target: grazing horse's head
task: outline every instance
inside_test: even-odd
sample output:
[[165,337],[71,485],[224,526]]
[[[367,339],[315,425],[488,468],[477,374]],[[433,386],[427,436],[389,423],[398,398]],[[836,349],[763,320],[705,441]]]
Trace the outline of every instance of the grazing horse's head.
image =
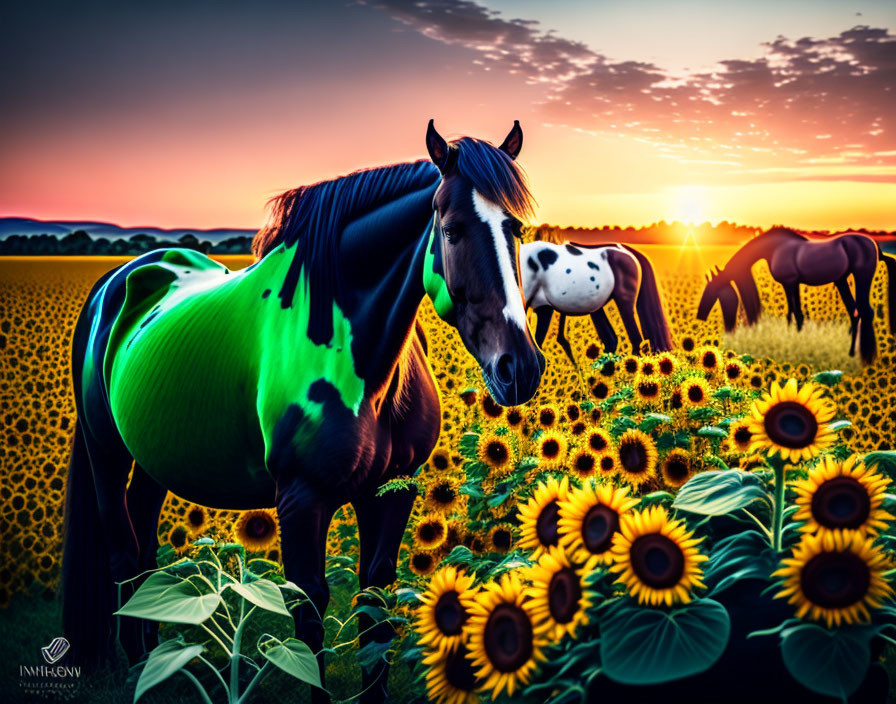
[[520,285],[518,246],[523,219],[531,212],[531,198],[522,175],[514,161],[522,146],[522,133],[518,121],[498,149],[485,141],[463,138],[449,144],[438,134],[430,120],[426,138],[428,151],[442,177],[433,199],[434,215],[424,274],[425,287],[441,317],[456,327],[467,349],[478,361],[491,394],[501,405],[514,405],[529,400],[537,389],[545,363],[529,332]]
[[725,271],[716,266],[712,272],[706,274],[706,285],[698,305],[697,318],[705,321],[717,300],[720,305],[726,331],[731,331],[735,326],[739,300],[737,292],[733,285],[731,277],[726,275]]

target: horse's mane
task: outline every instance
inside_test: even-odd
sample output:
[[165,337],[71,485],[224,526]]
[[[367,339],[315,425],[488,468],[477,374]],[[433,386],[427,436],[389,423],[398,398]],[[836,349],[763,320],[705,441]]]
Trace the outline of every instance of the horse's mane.
[[[252,253],[260,260],[282,243],[287,248],[295,247],[292,263],[278,295],[284,308],[291,307],[301,272],[305,270],[310,295],[311,315],[308,334],[316,344],[324,344],[332,338],[332,305],[341,287],[338,265],[338,245],[341,231],[353,220],[409,193],[435,185],[441,174],[429,159],[361,170],[344,176],[289,190],[272,199],[269,223],[256,234],[252,243]],[[450,142],[449,148],[456,153],[456,168],[485,197],[521,219],[528,219],[532,212],[532,198],[521,170],[510,157],[487,142],[466,137]]]

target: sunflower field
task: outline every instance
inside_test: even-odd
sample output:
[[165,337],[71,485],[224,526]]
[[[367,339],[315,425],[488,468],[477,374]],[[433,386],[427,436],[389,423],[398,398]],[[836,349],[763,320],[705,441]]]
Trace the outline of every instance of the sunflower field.
[[[881,266],[872,291],[880,354],[875,364],[855,369],[801,358],[799,335],[774,339],[775,359],[767,355],[760,336],[749,350],[727,346],[718,309],[703,323],[693,319],[703,282],[701,266],[673,266],[662,248],[643,247],[654,260],[676,347],[668,353],[623,349],[613,355],[602,350],[589,319],[570,320],[567,331],[578,363],[570,364],[550,332],[544,349],[549,362],[538,393],[527,405],[505,409],[494,402],[455,332],[438,319],[427,301],[420,311],[442,400],[442,431],[437,448],[413,478],[386,484],[381,492],[416,486],[418,498],[404,539],[396,584],[388,593],[357,595],[358,538],[350,506],[337,512],[328,539],[328,577],[339,617],[333,648],[350,649],[362,664],[392,663],[394,700],[457,704],[497,699],[528,702],[621,701],[653,694],[701,700],[698,691],[736,700],[736,691],[761,695],[771,676],[795,701],[834,701],[879,691],[886,697],[891,642],[896,644],[896,497],[889,484],[896,475],[896,378],[896,339],[885,330],[885,271]],[[5,605],[22,594],[51,593],[57,587],[65,468],[74,414],[67,368],[67,348],[82,299],[96,276],[119,262],[84,260],[78,265],[7,261],[0,286],[3,416],[2,553],[0,600]],[[278,572],[279,534],[274,510],[231,512],[195,505],[169,495],[159,527],[162,562],[172,564],[209,544],[238,544],[273,576]],[[842,336],[829,347],[846,350],[848,321],[831,288],[802,289],[808,318],[843,324]],[[394,640],[359,649],[351,619],[363,615],[393,626]],[[784,299],[761,264],[755,270],[767,319],[784,318]],[[346,667],[331,656],[327,686],[348,698],[359,692],[355,682],[341,683]],[[744,676],[761,657],[774,675]]]

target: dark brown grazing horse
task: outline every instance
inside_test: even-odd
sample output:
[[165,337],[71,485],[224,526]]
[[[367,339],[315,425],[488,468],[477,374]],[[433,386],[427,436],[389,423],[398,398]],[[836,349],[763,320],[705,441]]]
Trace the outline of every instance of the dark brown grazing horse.
[[[834,283],[851,319],[850,333],[851,337],[850,355],[854,356],[857,332],[862,360],[870,363],[876,355],[876,342],[873,326],[874,312],[870,302],[870,291],[878,262],[885,262],[888,275],[888,300],[890,333],[896,330],[896,259],[883,253],[878,244],[869,236],[859,233],[846,233],[821,240],[809,238],[787,228],[774,228],[745,244],[729,260],[723,269],[716,268],[712,274],[707,275],[707,283],[698,306],[697,319],[706,320],[716,300],[720,303],[726,330],[731,331],[736,323],[738,296],[744,308],[748,324],[756,323],[761,309],[759,295],[751,270],[753,264],[762,259],[767,261],[771,275],[784,289],[788,305],[788,322],[796,320],[797,330],[801,330],[805,317],[801,307],[799,284],[816,286]],[[854,281],[855,299],[850,289],[848,279],[851,274]]]

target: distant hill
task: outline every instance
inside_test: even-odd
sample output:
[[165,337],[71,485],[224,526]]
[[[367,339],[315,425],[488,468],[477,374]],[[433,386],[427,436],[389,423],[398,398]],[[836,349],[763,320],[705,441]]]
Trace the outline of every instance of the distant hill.
[[226,228],[203,229],[197,228],[184,228],[168,229],[150,226],[124,227],[111,223],[96,221],[43,221],[29,218],[9,217],[0,217],[0,240],[10,235],[33,235],[46,234],[63,236],[76,231],[83,231],[93,238],[128,239],[134,235],[143,234],[154,237],[158,241],[175,242],[185,235],[192,234],[198,239],[214,243],[236,237],[253,237],[257,230]]

